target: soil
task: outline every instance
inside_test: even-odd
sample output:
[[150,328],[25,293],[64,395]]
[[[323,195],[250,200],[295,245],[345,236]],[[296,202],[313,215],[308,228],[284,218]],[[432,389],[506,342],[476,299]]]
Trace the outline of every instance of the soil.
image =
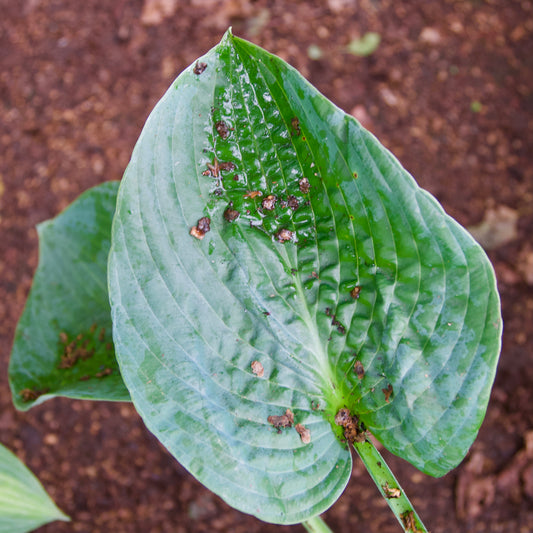
[[[464,463],[442,479],[428,478],[398,458],[386,456],[427,526],[433,533],[453,531],[486,532],[533,531],[533,164],[533,3],[528,0],[329,0],[325,1],[265,0],[117,0],[104,2],[96,0],[0,0],[0,329],[0,440],[28,464],[72,522],[47,525],[39,532],[234,532],[303,531],[302,526],[276,527],[237,512],[198,483],[150,435],[131,405],[52,400],[24,414],[14,411],[5,374],[16,322],[22,311],[38,257],[36,224],[57,214],[88,187],[110,179],[120,179],[147,115],[176,75],[219,41],[226,27],[286,59],[340,107],[356,116],[390,148],[422,185],[433,193],[451,215],[467,226],[485,223],[485,233],[502,235],[487,250],[498,274],[505,326],[502,356],[485,422]],[[324,517],[334,531],[396,532],[401,529],[358,461],[346,492]],[[344,51],[346,44],[369,31],[380,33],[382,42],[371,56],[357,57]]]

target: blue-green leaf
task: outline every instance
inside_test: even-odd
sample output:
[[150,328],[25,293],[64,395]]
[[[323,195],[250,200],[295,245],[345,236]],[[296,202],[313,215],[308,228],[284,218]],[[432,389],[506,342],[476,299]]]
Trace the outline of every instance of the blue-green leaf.
[[0,443],[0,533],[24,533],[35,529],[49,522],[57,520],[69,521],[68,517],[57,508],[37,479],[16,456]]
[[501,317],[493,270],[482,249],[401,166],[387,150],[355,120],[338,109],[282,60],[228,32],[222,42],[178,77],[151,114],[137,144],[119,192],[110,256],[109,281],[116,351],[122,374],[136,407],[151,430],[189,471],[233,506],[272,523],[295,523],[319,514],[338,498],[349,478],[352,457],[333,418],[339,409],[347,406],[386,447],[431,475],[442,475],[461,461],[474,439],[484,415],[500,349]]

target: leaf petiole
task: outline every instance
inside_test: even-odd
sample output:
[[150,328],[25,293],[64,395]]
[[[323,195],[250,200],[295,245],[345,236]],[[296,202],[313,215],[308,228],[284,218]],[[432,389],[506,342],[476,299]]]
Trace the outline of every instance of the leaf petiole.
[[362,442],[354,442],[353,444],[362,461],[379,490],[403,528],[405,532],[416,533],[428,533],[420,518],[390,469],[384,459],[371,441],[368,439]]
[[312,518],[303,522],[302,524],[305,529],[310,533],[333,533],[332,531],[319,515]]

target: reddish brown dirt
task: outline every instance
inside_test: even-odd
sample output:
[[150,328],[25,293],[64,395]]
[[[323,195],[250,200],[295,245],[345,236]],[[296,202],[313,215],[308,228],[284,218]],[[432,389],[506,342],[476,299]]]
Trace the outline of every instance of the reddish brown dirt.
[[[36,223],[52,217],[87,188],[105,180],[120,178],[148,113],[178,72],[219,41],[226,27],[287,59],[337,104],[363,121],[463,225],[478,223],[487,211],[505,205],[517,216],[517,235],[490,252],[499,278],[505,326],[502,357],[488,413],[478,439],[463,464],[442,479],[430,479],[395,457],[389,461],[432,533],[455,531],[484,532],[533,531],[533,170],[532,159],[533,139],[533,4],[527,0],[445,0],[422,2],[415,0],[330,0],[326,1],[250,0],[159,0],[166,12],[146,0],[86,1],[64,0],[0,0],[0,337],[0,440],[26,461],[65,512],[74,520],[68,524],[53,523],[40,532],[120,532],[303,531],[301,526],[277,528],[233,510],[193,479],[150,435],[130,405],[75,402],[57,399],[23,414],[15,411],[10,401],[6,369],[16,321],[21,312],[37,261]],[[335,532],[361,531],[394,532],[401,530],[358,462],[348,489],[325,517]],[[344,45],[368,31],[380,32],[383,42],[372,56],[361,59],[342,52]],[[324,52],[320,60],[311,60],[306,50],[314,43]]]

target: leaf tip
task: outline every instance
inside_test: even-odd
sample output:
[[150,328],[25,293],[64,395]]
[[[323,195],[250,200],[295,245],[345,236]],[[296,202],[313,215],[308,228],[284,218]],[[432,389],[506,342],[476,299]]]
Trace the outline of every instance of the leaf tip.
[[232,40],[234,36],[233,35],[232,30],[232,26],[229,26],[225,33],[224,34],[220,44],[226,44]]

